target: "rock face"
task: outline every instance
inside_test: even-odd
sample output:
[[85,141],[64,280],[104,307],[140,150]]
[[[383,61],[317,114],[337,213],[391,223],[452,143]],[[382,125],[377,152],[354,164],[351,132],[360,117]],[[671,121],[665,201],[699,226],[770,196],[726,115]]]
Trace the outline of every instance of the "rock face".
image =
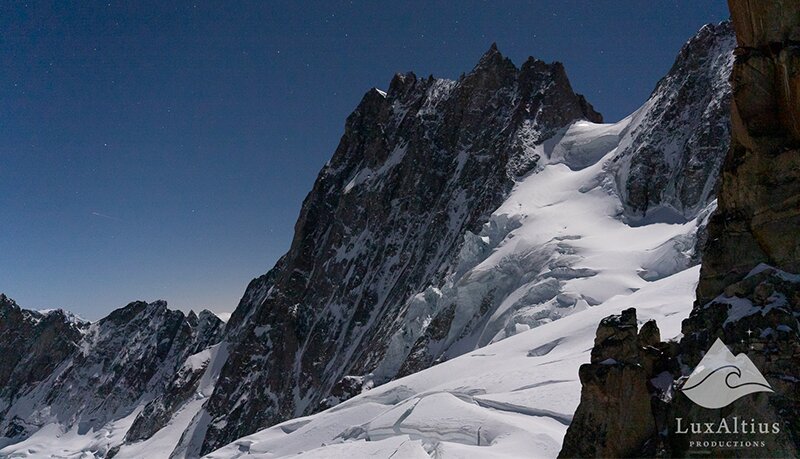
[[670,71],[657,85],[647,103],[631,116],[636,127],[626,144],[621,146],[615,161],[617,188],[625,206],[625,212],[632,223],[661,221],[670,223],[686,221],[695,217],[714,197],[718,174],[728,146],[730,134],[729,122],[730,86],[727,81],[732,67],[734,38],[730,22],[724,22],[717,25],[706,25],[684,45]]
[[208,311],[202,310],[198,316],[192,312],[187,316],[186,321],[193,330],[194,338],[184,350],[185,358],[177,360],[181,365],[175,369],[165,389],[159,392],[157,397],[147,403],[132,424],[125,437],[126,442],[134,442],[147,439],[168,424],[174,414],[200,390],[201,379],[206,375],[211,358],[208,346],[217,344],[221,338],[223,330],[223,324],[216,316]]
[[[800,277],[762,264],[740,281],[727,286],[724,292],[712,301],[700,307],[696,307],[682,325],[683,338],[680,343],[679,359],[689,368],[695,368],[717,338],[721,339],[734,355],[745,353],[767,381],[773,391],[747,395],[718,410],[706,409],[692,402],[682,393],[677,393],[670,407],[668,448],[675,456],[687,456],[699,451],[689,446],[691,441],[725,440],[726,435],[682,434],[677,431],[674,419],[680,418],[697,422],[719,422],[724,418],[729,421],[735,418],[770,424],[777,423],[781,431],[762,435],[750,435],[748,439],[766,442],[763,447],[737,448],[723,454],[730,457],[797,457],[800,453],[800,369],[797,364],[800,353]],[[679,378],[675,384],[676,391],[685,386],[685,380]],[[700,448],[701,453],[704,449],[720,454],[712,448]],[[685,376],[677,373],[675,377]]]
[[[0,293],[0,362],[0,419],[6,420],[7,413],[10,403],[24,393],[48,378],[64,360],[77,351],[79,343],[88,324],[61,310],[55,310],[44,313],[22,309],[11,299]],[[11,437],[19,435],[24,430],[23,426],[7,422],[0,423],[3,427],[0,434]]]
[[672,381],[681,373],[677,344],[673,342],[661,342],[659,329],[655,321],[651,320],[638,327],[635,308],[603,319],[600,323],[591,356],[591,363],[582,365],[579,372],[582,385],[581,402],[568,429],[559,457],[662,457],[666,452],[675,453],[666,447],[662,433],[669,429],[669,403],[672,399]]
[[717,210],[709,225],[709,239],[698,288],[698,304],[704,304],[722,292],[726,286],[741,279],[760,262],[792,272],[800,272],[800,196],[800,78],[800,12],[796,1],[764,2],[738,0],[728,2],[737,38],[736,60],[731,80],[733,90],[731,147],[723,168]]
[[24,437],[46,423],[57,422],[68,428],[77,427],[79,433],[99,428],[109,421],[124,417],[152,397],[167,396],[170,389],[168,385],[190,355],[201,351],[218,342],[222,335],[223,323],[209,312],[203,312],[200,316],[169,310],[163,300],[152,303],[134,302],[113,312],[104,319],[92,324],[71,317],[59,310],[45,313],[23,310],[3,295],[0,299],[0,334],[3,338],[3,359],[0,371],[4,384],[0,399],[0,430],[4,437]]
[[[777,422],[781,427],[781,433],[766,437],[767,448],[739,451],[740,456],[797,456],[800,449],[800,388],[797,362],[800,357],[798,319],[800,312],[799,277],[793,273],[800,272],[800,117],[800,5],[793,1],[760,2],[741,0],[730,0],[729,7],[737,38],[736,58],[731,79],[733,94],[731,107],[732,129],[731,147],[722,170],[718,209],[708,226],[709,238],[697,292],[697,302],[690,318],[684,322],[684,340],[680,343],[689,365],[698,363],[701,350],[708,347],[715,337],[723,338],[734,353],[745,352],[766,377],[775,393],[751,395],[735,402],[723,414],[756,417],[766,422]],[[676,407],[697,415],[698,407],[685,403]],[[685,448],[689,439],[678,437],[676,449]]]
[[204,438],[199,452],[207,452],[258,429],[314,411],[343,377],[367,375],[385,359],[388,337],[403,328],[411,296],[441,282],[453,265],[466,231],[477,232],[513,185],[513,179],[534,168],[538,158],[526,156],[526,146],[539,143],[576,119],[602,120],[581,95],[574,94],[561,63],[550,64],[531,58],[518,69],[492,46],[472,71],[457,81],[417,77],[412,73],[395,75],[386,93],[371,89],[347,120],[344,134],[332,159],[323,169],[302,207],[291,248],[270,273],[252,282],[232,318],[228,329],[231,352],[206,411],[211,420],[197,425],[192,437]]

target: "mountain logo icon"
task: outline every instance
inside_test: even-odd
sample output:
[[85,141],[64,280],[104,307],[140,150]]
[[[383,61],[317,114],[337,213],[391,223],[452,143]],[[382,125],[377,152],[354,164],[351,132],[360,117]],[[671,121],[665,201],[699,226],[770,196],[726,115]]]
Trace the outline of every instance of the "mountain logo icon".
[[772,388],[750,359],[743,353],[734,356],[727,346],[718,338],[705,355],[691,374],[681,390],[695,403],[705,408],[712,409],[721,408],[746,395],[757,392],[773,392]]

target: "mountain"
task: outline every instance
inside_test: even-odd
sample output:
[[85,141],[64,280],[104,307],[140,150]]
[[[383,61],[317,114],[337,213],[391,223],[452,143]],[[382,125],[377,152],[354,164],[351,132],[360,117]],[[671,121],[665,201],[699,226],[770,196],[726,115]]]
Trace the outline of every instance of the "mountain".
[[[628,256],[628,268],[651,281],[695,264],[694,240],[708,213],[718,169],[727,146],[716,139],[727,138],[728,75],[732,42],[729,25],[707,27],[683,49],[669,75],[659,84],[647,105],[620,124],[598,127],[575,120],[601,121],[584,99],[572,92],[562,66],[530,59],[518,69],[492,46],[472,71],[456,82],[398,74],[385,95],[372,89],[348,120],[342,141],[303,205],[291,250],[270,274],[252,283],[231,320],[231,352],[213,395],[191,436],[204,438],[200,452],[206,452],[262,427],[328,407],[361,390],[413,372],[640,287],[641,279],[619,281],[614,249],[588,264],[583,252],[606,248],[609,242],[643,235],[622,222],[612,238],[584,247],[578,220],[595,209],[588,187],[623,196],[623,215],[649,217],[654,223],[677,212],[686,228],[641,237],[640,254],[652,249],[654,257]],[[541,172],[551,164],[585,172],[613,150],[615,155],[595,184],[573,182]],[[570,200],[575,209],[546,208],[559,199]],[[534,199],[546,189],[552,202]],[[254,359],[265,369],[251,372]],[[567,229],[556,235],[546,225]]]
[[[75,325],[74,350],[45,379],[28,384],[14,417],[24,429],[9,430],[1,454],[58,449],[122,458],[149,455],[192,457],[229,445],[214,455],[231,458],[248,450],[291,454],[329,444],[320,456],[340,454],[345,439],[353,450],[397,446],[411,435],[409,454],[431,447],[455,452],[514,434],[495,451],[517,447],[532,439],[554,457],[581,393],[575,372],[592,344],[594,322],[620,308],[641,304],[655,317],[675,321],[688,312],[701,258],[696,247],[712,210],[718,169],[727,150],[729,77],[733,37],[728,23],[706,26],[684,47],[671,70],[640,109],[618,123],[606,124],[583,97],[573,92],[562,65],[529,58],[519,69],[492,46],[472,71],[455,81],[398,74],[386,92],[370,89],[346,122],[344,135],[303,204],[291,247],[270,272],[252,281],[226,326],[200,327],[160,303],[131,305],[94,324]],[[176,329],[181,339],[163,340],[160,331]],[[92,380],[114,381],[114,390],[90,385]],[[68,415],[40,415],[48,405]],[[65,401],[49,403],[45,392]],[[135,374],[158,370],[147,378]]]
[[[221,321],[208,311],[195,315],[167,309],[165,302],[133,302],[95,323],[88,323],[59,310],[42,313],[25,310],[3,295],[0,299],[0,333],[3,349],[2,373],[4,377],[0,403],[0,430],[7,441],[28,436],[49,425],[57,424],[81,434],[103,430],[108,424],[137,413],[144,404],[146,415],[148,405],[168,391],[170,383],[182,369],[189,357],[220,341],[223,328]],[[105,445],[95,452],[105,454],[108,449]],[[149,428],[158,430],[159,425],[149,422]]]
[[409,350],[388,340],[416,326],[410,322],[422,319],[420,295],[456,274],[459,254],[466,233],[478,232],[514,185],[514,179],[535,168],[539,159],[530,148],[577,119],[601,120],[584,98],[573,93],[561,63],[547,64],[532,57],[518,69],[492,45],[471,72],[457,81],[417,77],[412,73],[394,76],[386,93],[370,89],[346,123],[345,132],[331,160],[320,173],[301,210],[291,248],[271,272],[251,283],[228,325],[229,353],[213,395],[200,416],[209,418],[194,425],[193,437],[204,438],[200,452],[207,452],[260,428],[327,407],[333,390],[347,376],[375,375],[365,384],[379,384],[394,377]]
[[[486,457],[535,450],[544,456],[556,456],[580,395],[576,369],[591,350],[595,324],[604,311],[617,311],[631,304],[661,323],[666,337],[677,337],[681,320],[690,310],[698,273],[696,241],[714,206],[716,175],[727,150],[729,86],[727,82],[733,59],[734,36],[729,22],[706,26],[684,46],[669,74],[659,83],[647,103],[630,116],[614,125],[577,121],[530,149],[538,164],[521,177],[478,234],[466,234],[455,276],[415,297],[421,332],[403,366],[414,360],[423,362],[405,377],[370,390],[321,414],[295,419],[234,442],[209,457],[289,455],[308,450],[311,457],[327,457],[349,451],[359,455],[401,453],[405,456],[428,454]],[[630,166],[645,163],[648,156],[668,177],[682,176],[681,183],[655,180],[650,169]],[[637,186],[650,178],[646,194]],[[641,209],[628,205],[632,202],[648,202]],[[416,331],[409,325],[401,337]],[[707,171],[693,176],[689,170]]]

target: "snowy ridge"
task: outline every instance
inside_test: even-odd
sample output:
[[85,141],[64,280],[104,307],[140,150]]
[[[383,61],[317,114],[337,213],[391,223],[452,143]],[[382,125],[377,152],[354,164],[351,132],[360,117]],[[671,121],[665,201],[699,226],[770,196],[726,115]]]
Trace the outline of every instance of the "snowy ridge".
[[[223,323],[206,310],[197,315],[168,310],[163,300],[151,303],[135,302],[92,324],[81,322],[71,335],[73,348],[65,347],[47,333],[32,333],[33,347],[49,354],[49,346],[55,346],[62,354],[51,372],[40,380],[35,372],[24,379],[22,375],[9,381],[18,390],[3,394],[0,404],[2,416],[0,446],[11,445],[0,450],[0,456],[20,451],[33,451],[33,458],[39,450],[46,455],[86,452],[102,457],[110,454],[130,435],[137,421],[157,428],[158,424],[154,419],[139,420],[152,402],[160,400],[171,390],[170,381],[203,369],[202,356],[211,352],[208,347],[220,339]],[[52,316],[62,323],[72,326],[62,313],[57,311],[42,315],[41,323]],[[53,447],[42,447],[42,442]]]

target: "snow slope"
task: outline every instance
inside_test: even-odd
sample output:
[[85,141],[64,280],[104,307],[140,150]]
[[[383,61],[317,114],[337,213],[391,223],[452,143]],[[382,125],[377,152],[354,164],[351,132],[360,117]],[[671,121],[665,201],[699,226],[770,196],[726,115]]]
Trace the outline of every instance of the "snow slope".
[[[555,457],[579,399],[578,367],[587,360],[599,319],[631,306],[638,308],[640,319],[657,318],[665,337],[675,336],[693,301],[698,268],[686,269],[691,263],[697,229],[709,212],[684,224],[655,223],[633,227],[624,221],[622,203],[616,192],[611,158],[628,142],[635,114],[615,124],[596,124],[579,120],[533,150],[541,158],[536,169],[520,180],[478,235],[467,234],[456,274],[440,289],[432,289],[417,302],[414,318],[423,323],[443,304],[457,304],[449,333],[440,341],[447,361],[431,368],[375,388],[350,401],[313,416],[295,419],[234,442],[209,457],[235,457],[248,451],[267,457],[279,457],[328,445],[315,453],[320,457],[369,455],[401,449],[404,457],[436,451],[442,457],[469,457],[477,454],[513,457],[524,451],[543,457]],[[196,416],[210,393],[221,363],[216,347],[189,357],[184,366],[198,369],[207,364],[205,380],[196,397],[175,415],[168,426],[146,441],[123,445],[117,457],[167,457],[181,440],[181,433],[190,423],[203,421]],[[135,415],[84,435],[42,429],[25,441],[0,450],[11,457],[37,457],[37,451],[81,451],[64,457],[92,457],[93,452],[103,455],[129,427]],[[417,339],[413,332],[393,337],[392,345],[401,349]],[[486,298],[493,298],[492,312],[484,322],[470,323],[486,305]],[[397,365],[390,352],[383,366]],[[63,449],[52,449],[55,436]]]
[[[696,263],[695,245],[699,228],[704,225],[715,204],[711,201],[697,217],[682,224],[653,223],[632,225],[627,222],[622,201],[617,193],[617,173],[613,159],[630,145],[642,113],[650,109],[647,104],[630,116],[616,124],[598,124],[579,120],[547,141],[532,148],[531,154],[540,157],[536,170],[517,182],[508,198],[492,215],[479,234],[466,233],[456,271],[440,287],[430,288],[412,300],[405,327],[393,336],[386,357],[371,377],[380,382],[402,364],[410,347],[412,361],[416,352],[432,352],[437,360],[450,359],[510,336],[603,303],[616,295],[625,295],[647,286],[651,281],[667,277]],[[450,307],[453,317],[445,335],[429,338],[423,335],[432,317]]]
[[239,440],[206,456],[214,459],[283,457],[303,452],[303,457],[391,457],[426,457],[435,453],[440,457],[555,457],[580,397],[579,365],[588,362],[596,328],[601,318],[635,306],[640,321],[656,319],[665,339],[679,336],[681,321],[691,309],[699,268],[693,267],[663,279],[649,283],[637,292],[612,298],[600,305],[488,346],[420,372],[375,388],[322,413],[288,421]]
[[686,224],[657,223],[635,226],[625,223],[621,201],[615,192],[610,163],[618,148],[625,146],[635,114],[616,124],[575,123],[551,140],[535,148],[542,159],[539,168],[520,181],[480,234],[467,238],[461,262],[470,267],[443,289],[430,292],[426,301],[455,301],[458,305],[451,330],[464,330],[488,294],[502,299],[487,322],[473,328],[472,334],[447,335],[441,345],[466,353],[428,369],[375,388],[320,414],[294,419],[239,440],[207,456],[211,458],[280,457],[306,451],[311,457],[368,456],[388,457],[395,451],[403,457],[427,454],[448,457],[517,457],[521,454],[555,458],[580,396],[578,366],[588,361],[598,320],[632,306],[637,308],[640,320],[657,319],[665,338],[676,337],[691,308],[699,267],[690,267],[697,230],[710,209]]

